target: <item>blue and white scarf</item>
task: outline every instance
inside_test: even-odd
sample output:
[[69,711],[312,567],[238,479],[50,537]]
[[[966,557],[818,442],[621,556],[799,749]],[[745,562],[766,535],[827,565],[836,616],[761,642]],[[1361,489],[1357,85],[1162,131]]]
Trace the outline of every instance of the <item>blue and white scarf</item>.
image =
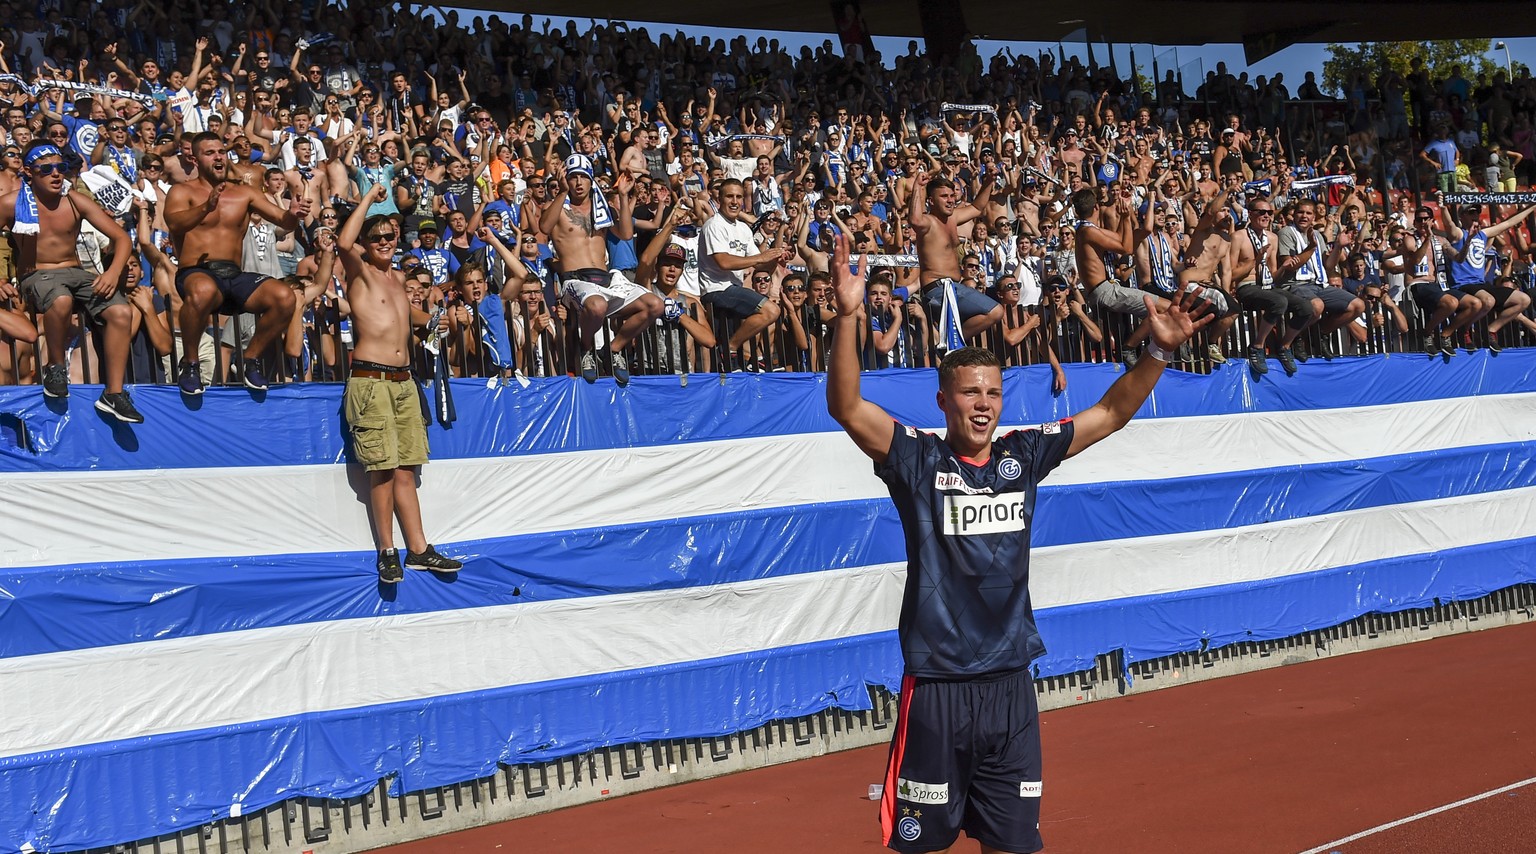
[[[136,156],[134,150],[131,146],[126,146],[121,149],[109,143],[105,146],[106,152],[117,172],[125,178],[129,183],[137,183],[138,177],[138,172]],[[89,157],[88,153],[84,156]]]
[[1355,181],[1353,176],[1344,174],[1328,175],[1320,177],[1293,181],[1291,185],[1292,189],[1299,192],[1314,192],[1331,186],[1338,185],[1354,186]]
[[1252,181],[1244,183],[1242,188],[1245,194],[1250,195],[1259,195],[1267,197],[1271,195],[1273,183],[1271,179],[1266,178],[1259,180]]
[[[578,174],[587,177],[592,184],[591,196],[592,206],[593,226],[596,231],[611,227],[614,223],[613,214],[604,195],[595,183],[592,161],[582,154],[573,154],[565,160],[566,175]],[[568,194],[564,203],[567,210],[571,207]]]
[[447,427],[457,420],[456,407],[451,389],[446,339],[447,334],[446,309],[438,308],[430,318],[425,330],[426,340],[425,348],[433,360],[432,399],[431,411],[440,425]]
[[1446,194],[1442,200],[1447,204],[1459,205],[1463,204],[1486,205],[1521,205],[1536,204],[1536,192],[1513,192],[1509,193],[1462,193]]
[[943,353],[961,349],[965,346],[954,281],[946,279],[943,285],[942,305],[939,322],[939,329],[941,337],[938,347]]
[[729,144],[730,141],[768,140],[780,143],[784,143],[784,137],[776,135],[762,134],[744,134],[724,136],[714,141],[711,145],[716,148],[722,148]]
[[68,81],[52,80],[39,80],[36,86],[28,85],[21,76],[13,74],[0,74],[0,83],[12,83],[23,92],[35,98],[40,91],[59,90],[84,95],[133,100],[142,104],[148,109],[153,109],[155,99],[151,96],[104,86]]
[[[39,234],[39,213],[35,193],[30,180],[22,180],[20,184],[15,204],[13,234]],[[52,145],[43,145],[32,149],[25,157],[24,165],[30,169],[38,160],[52,156],[64,157],[60,149]]]
[[311,47],[333,41],[337,38],[333,33],[327,32],[322,32],[308,35],[297,40],[294,44],[301,50],[307,50]]
[[1176,287],[1176,276],[1174,268],[1172,248],[1166,233],[1156,231],[1147,242],[1149,249],[1149,266],[1152,280],[1151,284],[1164,294],[1174,293]]
[[996,110],[995,106],[986,104],[970,104],[950,103],[946,102],[941,105],[941,111],[945,113],[953,112],[974,113],[984,113],[996,116]]

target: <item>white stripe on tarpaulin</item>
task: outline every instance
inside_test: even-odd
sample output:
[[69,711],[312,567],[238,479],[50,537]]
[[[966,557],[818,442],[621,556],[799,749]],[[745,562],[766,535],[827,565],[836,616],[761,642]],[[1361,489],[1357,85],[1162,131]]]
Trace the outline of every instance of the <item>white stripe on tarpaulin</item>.
[[[284,626],[0,660],[8,711],[0,756],[338,709],[346,709],[704,659],[892,630],[899,611],[904,574],[902,565],[888,564],[705,587]],[[1529,519],[1536,518],[1536,487],[1330,514],[1261,526],[1040,549],[1032,561],[1032,590],[1039,609],[1267,579],[1530,536]]]
[[[425,524],[437,543],[451,543],[760,509],[886,497],[887,491],[846,435],[836,432],[570,453],[446,460],[425,467],[421,489]],[[0,475],[0,494],[7,495],[8,536],[0,539],[0,568],[371,550],[372,542],[361,492],[348,481],[362,472],[334,465]],[[1047,485],[1123,482],[1297,466],[1536,439],[1536,393],[1425,401],[1372,407],[1135,420],[1089,452],[1066,462],[1046,480]]]
[[0,684],[5,686],[7,719],[0,733],[0,757],[331,710],[354,708],[701,660],[876,633],[893,628],[905,577],[903,565],[889,564],[695,588],[296,625],[8,659],[0,663]]
[[1536,517],[1536,486],[1419,502],[1382,506],[1232,528],[1039,548],[1031,556],[1031,593],[1037,608],[1084,604],[1268,580],[1380,560],[1531,537],[1531,519]]

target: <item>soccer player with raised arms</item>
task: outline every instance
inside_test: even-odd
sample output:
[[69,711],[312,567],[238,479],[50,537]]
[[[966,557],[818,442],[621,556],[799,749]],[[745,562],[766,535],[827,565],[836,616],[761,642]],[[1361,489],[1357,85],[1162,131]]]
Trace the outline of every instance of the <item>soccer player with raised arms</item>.
[[1042,848],[1038,825],[1042,778],[1036,694],[1029,666],[1045,649],[1036,627],[1028,585],[1031,522],[1038,483],[1060,463],[1123,427],[1148,397],[1175,349],[1209,321],[1188,293],[1160,305],[1147,296],[1148,356],[1113,384],[1098,403],[1071,418],[996,435],[1003,412],[1001,367],[991,351],[970,347],[951,351],[940,364],[937,402],[947,424],[944,438],[895,422],[882,408],[861,398],[858,339],[864,283],[849,270],[847,240],[840,236],[834,263],[837,313],[828,376],[828,409],[862,451],[874,460],[876,473],[886,482],[902,523],[909,566],[898,629],[905,669],[896,732],[892,743],[881,808],[884,844],[899,852],[946,852],[963,830],[988,852],[1020,854]]

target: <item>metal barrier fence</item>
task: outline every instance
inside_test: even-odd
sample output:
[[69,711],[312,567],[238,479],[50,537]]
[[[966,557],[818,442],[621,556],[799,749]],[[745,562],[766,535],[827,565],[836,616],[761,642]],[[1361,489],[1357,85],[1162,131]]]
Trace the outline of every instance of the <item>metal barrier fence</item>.
[[[624,351],[633,375],[750,372],[824,372],[830,347],[830,309],[808,301],[733,351],[727,343],[740,323],[705,306],[689,308],[689,316],[711,331],[715,341],[699,341],[676,321],[657,320]],[[560,311],[552,321],[533,331],[523,315],[507,317],[507,328],[494,334],[508,336],[512,364],[499,364],[482,312],[467,311],[467,322],[452,324],[437,355],[418,346],[412,366],[421,380],[433,377],[435,359],[446,359],[452,377],[575,376],[584,349],[574,312]],[[1045,364],[1051,354],[1060,364],[1120,362],[1136,321],[1127,315],[1106,312],[1080,301],[1081,315],[1058,316],[1050,306],[1005,306],[1003,323],[970,338],[967,343],[992,350],[1006,366]],[[1320,320],[1298,337],[1294,348],[1298,358],[1425,352],[1426,317],[1404,294],[1404,303],[1373,301],[1359,320],[1326,333]],[[276,382],[338,382],[346,379],[352,340],[349,324],[328,300],[304,312],[300,341],[279,340],[262,360],[266,375]],[[868,326],[860,344],[863,369],[936,366],[935,332],[930,323],[905,316],[890,352],[877,352]],[[254,323],[249,315],[214,316],[200,346],[205,383],[226,384],[231,362],[245,363],[244,347]],[[1244,310],[1220,343],[1209,326],[1177,354],[1174,369],[1209,374],[1216,365],[1212,345],[1223,360],[1241,360],[1255,341],[1256,314]],[[170,353],[156,353],[143,329],[134,337],[125,379],[130,383],[172,383],[185,346],[167,307],[161,319],[173,332]],[[73,378],[83,382],[101,381],[101,339],[84,311],[77,315],[72,336]],[[1517,321],[1492,334],[1486,317],[1460,330],[1455,344],[1462,349],[1486,348],[1491,341],[1503,348],[1536,345],[1536,338]],[[45,348],[41,338],[35,345],[9,341],[0,383],[38,382]],[[610,320],[596,335],[600,351],[616,332]],[[1536,303],[1525,314],[1536,322]],[[869,317],[883,314],[866,304]]]
[[[390,780],[381,780],[368,794],[348,799],[300,798],[177,833],[79,853],[91,854],[345,854],[695,780],[889,741],[898,698],[880,687],[870,687],[871,711],[856,712],[831,709],[799,718],[776,721],[749,731],[711,738],[687,738],[612,746],[536,764],[501,765],[489,776],[421,791],[390,794]],[[1119,650],[1098,656],[1093,667],[1080,672],[1035,680],[1042,711],[1236,674],[1464,632],[1536,621],[1536,584],[1520,584],[1475,599],[1389,613],[1371,613],[1341,624],[1277,640],[1240,643],[1128,664]]]

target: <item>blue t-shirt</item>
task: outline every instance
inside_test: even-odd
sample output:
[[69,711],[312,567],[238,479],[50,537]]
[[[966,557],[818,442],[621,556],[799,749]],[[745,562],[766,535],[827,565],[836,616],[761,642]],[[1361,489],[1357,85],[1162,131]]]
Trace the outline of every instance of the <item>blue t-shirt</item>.
[[100,138],[98,126],[89,120],[66,114],[61,116],[61,123],[65,125],[68,130],[70,147],[84,160],[88,162],[94,151]]
[[447,282],[458,270],[461,265],[457,258],[441,247],[430,249],[414,249],[406,253],[419,259],[424,267],[430,271],[435,285],[441,285]]
[[481,213],[482,219],[492,212],[501,212],[504,225],[521,227],[521,205],[515,206],[499,198],[484,206]]
[[638,266],[638,259],[635,251],[633,238],[621,239],[613,235],[612,230],[604,231],[604,236],[609,255],[609,268],[616,270],[632,270]]
[[1013,431],[993,441],[988,463],[978,466],[959,456],[936,435],[897,423],[886,460],[874,469],[886,483],[901,520],[908,559],[907,578],[899,624],[905,674],[926,678],[953,679],[1020,671],[1045,651],[1035,623],[1028,586],[1031,527],[1038,483],[1063,460],[1070,447],[1075,429],[1070,419]]
[[1451,260],[1451,281],[1455,286],[1484,284],[1487,280],[1488,252],[1488,241],[1485,234],[1480,230],[1475,233],[1463,231],[1461,239],[1453,245],[1458,254],[1466,247],[1465,260]]
[[1439,172],[1455,172],[1458,149],[1454,142],[1448,139],[1432,141],[1425,147],[1424,151],[1439,163]]

